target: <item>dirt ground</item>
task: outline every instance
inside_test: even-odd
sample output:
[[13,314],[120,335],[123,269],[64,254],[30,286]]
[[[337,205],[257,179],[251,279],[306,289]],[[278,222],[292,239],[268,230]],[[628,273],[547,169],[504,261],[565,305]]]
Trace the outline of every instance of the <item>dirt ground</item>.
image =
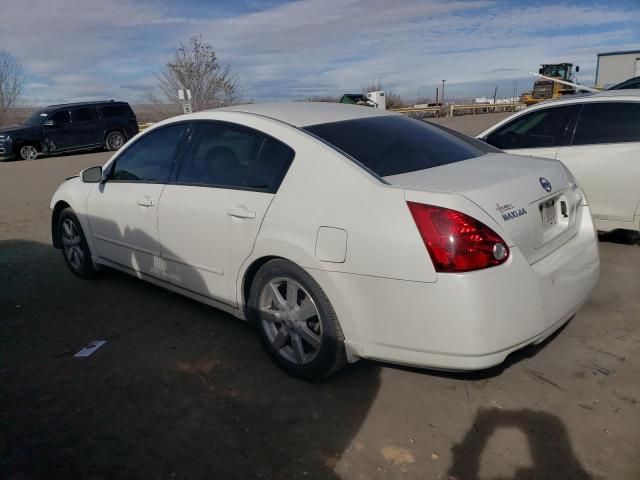
[[[321,383],[308,384],[286,376],[267,359],[251,327],[219,311],[116,272],[108,272],[96,281],[82,281],[68,272],[60,253],[51,246],[49,200],[60,181],[84,167],[104,163],[109,154],[96,153],[0,164],[0,479],[44,478],[311,479],[321,478],[350,479],[640,479],[640,248],[623,238],[601,241],[602,276],[593,297],[564,329],[540,346],[515,353],[500,367],[474,374],[438,373],[362,361]],[[498,117],[479,116],[450,119],[447,125],[474,134]],[[92,340],[108,340],[91,358],[73,358],[73,354]]]

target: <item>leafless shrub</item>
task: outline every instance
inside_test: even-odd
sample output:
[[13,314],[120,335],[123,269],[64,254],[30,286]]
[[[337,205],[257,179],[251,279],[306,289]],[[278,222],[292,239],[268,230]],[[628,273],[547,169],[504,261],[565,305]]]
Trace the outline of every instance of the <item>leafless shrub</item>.
[[297,102],[311,102],[332,103],[339,103],[340,99],[339,97],[331,96],[330,95],[324,96],[320,95],[317,95],[313,96],[300,99],[294,100]]
[[21,64],[12,56],[5,52],[0,52],[0,125],[6,121],[8,112],[16,103],[21,93],[25,78]]

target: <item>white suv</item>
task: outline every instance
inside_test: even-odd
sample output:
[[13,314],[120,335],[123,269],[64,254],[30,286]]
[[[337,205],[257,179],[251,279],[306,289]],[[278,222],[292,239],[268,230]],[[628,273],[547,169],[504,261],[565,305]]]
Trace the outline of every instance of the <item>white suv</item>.
[[592,95],[571,97],[542,103],[519,112],[481,133],[477,138],[510,153],[558,159],[570,169],[586,193],[597,229],[601,231],[611,231],[617,229],[640,230],[640,90],[616,90],[603,92]]

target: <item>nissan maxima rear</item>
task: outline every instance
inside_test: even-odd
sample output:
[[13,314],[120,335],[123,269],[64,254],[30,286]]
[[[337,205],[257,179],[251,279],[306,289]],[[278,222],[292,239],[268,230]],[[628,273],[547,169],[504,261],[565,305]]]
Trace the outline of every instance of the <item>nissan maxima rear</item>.
[[597,239],[586,198],[568,170],[559,161],[512,156],[455,132],[385,111],[358,106],[294,103],[239,106],[177,117],[158,124],[134,138],[102,167],[95,167],[62,184],[52,199],[53,244],[62,250],[69,269],[81,277],[91,277],[103,266],[119,269],[253,322],[268,354],[289,373],[308,379],[324,378],[350,361],[364,358],[437,369],[474,370],[500,364],[511,351],[542,341],[569,320],[587,299],[600,274]]

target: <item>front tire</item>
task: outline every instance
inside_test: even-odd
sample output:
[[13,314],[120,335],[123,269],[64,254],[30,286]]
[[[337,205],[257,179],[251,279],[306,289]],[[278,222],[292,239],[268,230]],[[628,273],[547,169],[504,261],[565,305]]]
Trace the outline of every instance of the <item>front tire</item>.
[[110,151],[117,151],[123,146],[125,142],[125,138],[123,134],[119,131],[112,131],[106,136],[105,142],[106,148]]
[[94,277],[97,272],[91,257],[91,253],[79,221],[77,217],[71,208],[65,208],[60,214],[58,220],[57,232],[59,236],[59,243],[62,247],[63,256],[68,267],[75,275],[81,278],[86,279]]
[[343,334],[335,312],[324,292],[318,284],[306,271],[289,261],[279,259],[268,262],[260,268],[252,284],[248,305],[250,317],[254,322],[263,345],[275,363],[288,373],[304,380],[316,380],[326,377],[340,369],[347,363]]
[[24,145],[20,147],[19,154],[21,160],[34,160],[38,157],[38,152],[36,147],[32,145]]

